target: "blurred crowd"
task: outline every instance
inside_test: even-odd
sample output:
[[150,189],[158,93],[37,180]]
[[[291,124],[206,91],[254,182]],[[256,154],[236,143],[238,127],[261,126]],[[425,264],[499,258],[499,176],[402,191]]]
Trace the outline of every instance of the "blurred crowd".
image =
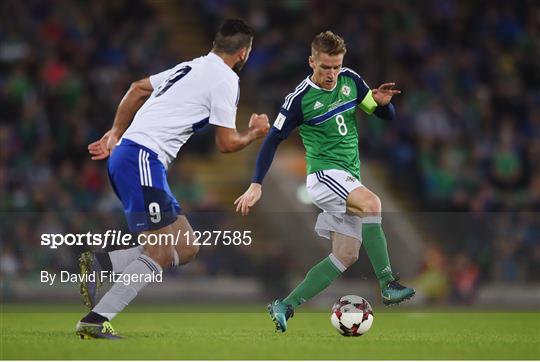
[[[292,1],[275,2],[232,0],[226,1],[206,0],[197,3],[207,23],[216,24],[223,15],[244,17],[256,30],[256,38],[243,80],[256,90],[260,108],[275,116],[286,95],[311,72],[307,60],[314,35],[325,30],[331,30],[345,38],[348,50],[343,64],[357,71],[372,88],[389,81],[396,82],[402,94],[393,98],[398,114],[393,122],[384,122],[377,118],[361,115],[359,128],[361,159],[379,159],[390,171],[391,183],[416,211],[469,212],[457,214],[445,213],[437,223],[437,214],[425,215],[424,224],[430,224],[433,217],[431,238],[440,242],[432,247],[444,255],[441,272],[453,297],[460,299],[475,291],[477,283],[495,279],[510,282],[521,280],[538,281],[540,260],[540,92],[540,30],[538,26],[539,3],[535,1],[460,1],[456,0],[412,1]],[[447,239],[448,229],[457,223],[461,224],[459,238]],[[427,271],[423,266],[420,275]]]
[[[41,232],[103,232],[106,228],[117,229],[125,226],[120,203],[109,185],[105,162],[90,161],[86,145],[96,140],[111,126],[116,109],[131,82],[166,69],[182,61],[182,54],[172,53],[170,45],[170,29],[165,28],[148,2],[140,0],[97,1],[85,2],[66,0],[35,0],[23,1],[9,0],[0,2],[0,185],[0,276],[22,275],[32,277],[42,269],[77,269],[76,248],[66,248],[50,251],[38,246]],[[189,163],[175,163],[168,169],[171,188],[185,211],[214,211],[219,209],[212,197],[195,177]],[[228,273],[226,265],[235,265],[240,256],[221,253],[219,258],[200,257],[201,265],[189,272],[200,273],[206,270]],[[212,151],[212,138],[203,132],[182,151],[202,158]]]
[[379,157],[392,168],[396,186],[411,194],[420,210],[487,211],[518,210],[540,210],[540,68],[537,63],[540,52],[540,32],[537,19],[540,6],[537,1],[466,1],[450,0],[418,1],[298,1],[266,2],[206,0],[198,3],[203,8],[207,23],[216,24],[224,15],[245,17],[256,29],[256,38],[243,81],[265,91],[256,93],[262,107],[275,116],[287,94],[311,72],[307,63],[311,40],[320,31],[331,30],[345,38],[348,50],[343,64],[357,71],[372,88],[388,81],[394,81],[403,93],[393,99],[398,114],[394,122],[383,122],[374,117],[361,117],[360,130],[361,158]]
[[[94,209],[101,194],[108,190],[104,164],[90,161],[87,151],[88,143],[97,140],[111,124],[117,105],[132,81],[164,68],[171,61],[166,46],[166,33],[153,16],[151,10],[141,1],[97,1],[88,3],[68,1],[31,1],[3,1],[0,7],[3,20],[0,25],[0,119],[2,151],[0,161],[0,209],[22,211],[69,210],[89,211]],[[132,19],[146,19],[140,23]]]
[[[394,122],[383,122],[373,117],[360,117],[360,144],[362,158],[379,159],[388,165],[399,193],[415,200],[418,210],[459,211],[540,211],[540,39],[537,18],[539,4],[534,1],[370,1],[285,1],[185,0],[208,30],[209,40],[223,18],[238,16],[247,20],[257,30],[254,46],[241,80],[252,91],[251,99],[273,117],[287,94],[311,72],[307,65],[310,41],[317,32],[330,29],[343,36],[349,46],[344,65],[357,70],[371,87],[393,80],[404,93],[394,99],[398,116]],[[80,211],[94,214],[118,212],[122,210],[109,185],[104,164],[90,161],[86,150],[87,144],[99,138],[110,125],[117,105],[131,82],[180,62],[169,46],[170,29],[165,29],[146,0],[130,0],[81,2],[64,0],[1,1],[0,7],[0,212]],[[479,270],[474,280],[532,280],[539,275],[530,264],[540,258],[538,213],[524,213],[512,218],[493,218],[495,237],[474,236],[436,246],[456,262],[469,263]],[[36,254],[39,232],[46,229],[69,230],[87,227],[75,217],[68,222],[61,215],[14,217],[3,217],[0,232],[0,275],[24,275],[44,267],[66,266],[76,268],[71,254],[60,252],[49,255]],[[247,256],[248,250],[206,251],[188,273],[245,275],[249,270],[260,269],[262,277],[271,280],[270,272],[284,254],[269,250],[270,259]],[[220,211],[208,198],[204,186],[191,176],[189,165],[175,164],[170,170],[170,185],[186,211]],[[195,142],[187,151],[203,156],[212,151],[212,142]],[[101,220],[103,227],[112,221]]]
[[[417,278],[414,283],[417,288],[422,291],[427,299],[435,301],[449,299],[456,302],[470,302],[474,299],[478,291],[477,285],[493,280],[514,285],[527,282],[532,283],[540,283],[540,225],[537,213],[529,212],[503,213],[491,213],[457,213],[419,214],[427,220],[426,233],[442,243],[427,242],[424,257]],[[452,233],[443,232],[451,225]]]

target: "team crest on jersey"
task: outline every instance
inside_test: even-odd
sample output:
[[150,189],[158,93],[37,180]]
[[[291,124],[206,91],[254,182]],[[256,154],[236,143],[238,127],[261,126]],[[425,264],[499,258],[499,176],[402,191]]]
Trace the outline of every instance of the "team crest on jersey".
[[349,86],[345,85],[343,87],[342,85],[341,91],[343,95],[348,96],[350,95],[351,88]]

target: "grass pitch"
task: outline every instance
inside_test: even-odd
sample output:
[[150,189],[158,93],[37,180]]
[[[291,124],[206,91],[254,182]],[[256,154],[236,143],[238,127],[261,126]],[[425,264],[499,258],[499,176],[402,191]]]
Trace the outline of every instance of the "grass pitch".
[[75,322],[86,312],[81,308],[47,307],[47,312],[26,311],[20,306],[4,306],[0,318],[0,359],[270,359],[419,359],[540,359],[540,313],[505,312],[501,313],[490,312],[480,313],[449,311],[433,313],[413,312],[405,310],[375,310],[375,320],[371,329],[365,336],[354,338],[341,337],[331,326],[328,313],[299,311],[291,321],[289,331],[283,335],[275,333],[269,317],[263,312],[243,312],[225,311],[217,314],[214,307],[192,310],[157,307],[131,308],[113,321],[114,328],[127,339],[121,341],[79,340],[74,333]]

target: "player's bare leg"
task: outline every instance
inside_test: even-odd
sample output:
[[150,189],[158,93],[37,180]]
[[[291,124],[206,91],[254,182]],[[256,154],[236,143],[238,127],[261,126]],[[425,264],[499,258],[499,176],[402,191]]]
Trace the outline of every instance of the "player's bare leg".
[[[179,265],[183,265],[188,263],[195,258],[199,251],[199,245],[193,245],[195,238],[193,234],[193,230],[187,219],[184,215],[179,215],[175,223],[171,225],[174,230],[172,234],[176,236],[179,233],[181,237],[178,241],[178,245],[175,245],[175,249],[179,258]],[[188,236],[185,235],[186,232],[189,232]]]
[[332,242],[332,253],[342,264],[346,268],[350,267],[358,260],[359,252],[361,246],[361,242],[358,238],[354,238],[340,233],[335,232],[331,232]]
[[411,288],[405,287],[398,283],[396,277],[392,272],[387,247],[386,239],[381,225],[382,219],[381,213],[382,209],[381,202],[378,196],[365,187],[358,187],[350,192],[347,199],[347,212],[362,216],[362,237],[363,243],[379,283],[384,304],[389,305],[399,303],[414,296],[415,290]]
[[[199,250],[198,246],[192,245],[192,229],[184,215],[180,215],[173,224],[155,230],[141,232],[147,236],[154,233],[159,241],[159,235],[180,235],[182,239],[175,246],[168,243],[158,243],[154,245],[146,244],[144,253],[130,263],[125,269],[122,275],[138,275],[137,279],[133,278],[128,285],[122,281],[116,282],[89,314],[82,319],[77,325],[77,334],[82,338],[106,338],[110,339],[119,338],[112,328],[109,321],[120,312],[135,298],[139,291],[147,285],[154,275],[162,273],[163,269],[173,265],[185,264],[194,259]],[[188,237],[184,235],[189,230]]]

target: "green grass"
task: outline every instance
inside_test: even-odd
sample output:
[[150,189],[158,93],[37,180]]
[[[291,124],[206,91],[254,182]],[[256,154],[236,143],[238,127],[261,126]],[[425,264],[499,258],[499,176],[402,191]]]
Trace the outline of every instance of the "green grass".
[[152,308],[169,312],[149,313],[150,308],[133,309],[117,317],[113,324],[119,333],[128,338],[120,341],[79,340],[74,333],[74,325],[84,311],[74,312],[73,308],[47,307],[47,312],[24,312],[24,307],[5,307],[0,317],[0,359],[357,359],[540,359],[540,313],[451,312],[423,313],[399,310],[376,312],[373,327],[366,335],[358,338],[342,338],[331,326],[328,313],[298,312],[291,322],[287,334],[276,334],[266,313],[239,313],[235,312],[211,313],[215,308],[199,308],[198,312],[171,312],[175,309],[159,307]]

